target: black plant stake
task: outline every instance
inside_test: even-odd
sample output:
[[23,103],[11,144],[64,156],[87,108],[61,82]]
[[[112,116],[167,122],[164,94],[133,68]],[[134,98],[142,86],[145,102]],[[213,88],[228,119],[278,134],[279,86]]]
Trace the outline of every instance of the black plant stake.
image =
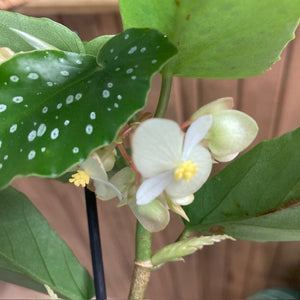
[[106,291],[104,274],[103,265],[100,236],[98,218],[97,211],[96,198],[95,193],[86,188],[85,189],[85,193],[87,213],[89,230],[90,245],[92,260],[93,269],[96,300],[106,300]]

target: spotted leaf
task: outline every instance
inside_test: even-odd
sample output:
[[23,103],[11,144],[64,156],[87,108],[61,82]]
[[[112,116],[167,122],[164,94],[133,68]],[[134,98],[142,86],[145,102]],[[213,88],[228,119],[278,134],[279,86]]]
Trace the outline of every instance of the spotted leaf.
[[63,173],[73,165],[85,159],[94,149],[112,142],[118,130],[126,123],[129,118],[144,106],[150,86],[150,80],[154,73],[158,71],[165,62],[176,53],[176,49],[165,37],[155,30],[145,29],[129,29],[113,38],[105,44],[97,57],[86,55],[53,50],[35,51],[17,55],[0,66],[0,187],[6,186],[15,176],[37,175],[48,177],[55,177]]

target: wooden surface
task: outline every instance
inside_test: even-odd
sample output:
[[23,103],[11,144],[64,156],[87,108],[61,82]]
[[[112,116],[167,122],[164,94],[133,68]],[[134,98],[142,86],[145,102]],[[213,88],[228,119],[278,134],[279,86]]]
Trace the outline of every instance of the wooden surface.
[[62,0],[27,0],[28,2],[24,5],[15,10],[23,14],[29,14],[33,16],[40,16],[44,14],[50,15],[61,14],[65,14],[69,15],[76,14],[89,14],[102,13],[118,12],[118,0]]
[[13,8],[21,5],[25,3],[30,0],[0,0],[0,8],[1,10],[5,10]]
[[[153,273],[147,295],[148,299],[169,300],[220,300],[243,299],[260,289],[279,286],[300,287],[300,242],[280,243],[258,243],[243,241],[225,241],[214,246],[205,248],[192,256],[187,257],[185,263],[170,263]],[[299,37],[286,48],[281,61],[272,67],[272,70],[258,77],[238,80],[185,79],[175,78],[168,116],[181,122],[200,106],[219,97],[230,96],[234,97],[237,108],[249,114],[257,120],[260,130],[256,143],[262,140],[276,136],[299,126],[300,64],[300,41]],[[15,180],[14,186],[25,192],[42,212],[54,228],[72,248],[79,260],[91,271],[91,267],[83,193],[81,189],[49,180],[28,178]],[[130,279],[133,266],[135,221],[128,207],[116,208],[116,201],[98,203],[108,297],[115,299],[126,299],[129,288]],[[113,34],[121,31],[121,22],[118,14],[112,13],[108,15],[58,15],[52,17],[80,34],[86,41],[102,34]],[[172,220],[165,231],[154,235],[154,243],[156,249],[175,240],[182,229],[179,217],[172,215]],[[16,288],[12,285],[0,283],[0,298],[5,299],[42,297],[41,295],[24,289]],[[159,92],[160,78],[156,77],[153,83],[154,89],[151,94],[152,101],[148,107],[152,108]]]

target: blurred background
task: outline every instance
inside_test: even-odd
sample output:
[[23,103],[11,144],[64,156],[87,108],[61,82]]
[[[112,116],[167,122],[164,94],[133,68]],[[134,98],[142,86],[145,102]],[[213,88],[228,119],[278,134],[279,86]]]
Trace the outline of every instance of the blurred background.
[[[185,262],[169,263],[153,273],[147,295],[149,299],[179,300],[210,299],[216,300],[243,299],[261,289],[272,287],[289,287],[300,288],[300,242],[282,242],[259,243],[244,241],[225,241],[211,247],[207,247],[193,255],[186,258]],[[254,143],[280,135],[299,126],[300,121],[300,41],[299,35],[285,50],[280,61],[264,74],[253,78],[230,80],[196,79],[175,78],[167,117],[181,122],[188,118],[197,108],[220,97],[231,96],[235,101],[235,108],[244,111],[256,120],[260,129],[258,136]],[[16,179],[13,185],[27,195],[48,220],[51,225],[72,249],[81,263],[92,273],[89,248],[88,231],[83,190],[72,185],[63,184],[52,180],[33,178]],[[122,24],[118,9],[118,3],[114,0],[59,0],[0,0],[0,9],[10,10],[37,17],[48,17],[76,31],[82,39],[86,41],[103,34],[116,34],[122,30]],[[133,266],[134,254],[135,220],[131,212],[127,207],[117,208],[117,201],[111,201],[98,203],[104,263],[108,297],[115,299],[126,299],[128,293]],[[157,249],[176,240],[182,230],[181,220],[173,214],[172,219],[166,230],[154,235],[154,248]],[[49,298],[44,295],[0,281],[0,299]],[[160,79],[158,75],[154,80],[149,102],[148,110],[153,110],[159,95]],[[222,167],[217,165],[215,172]]]

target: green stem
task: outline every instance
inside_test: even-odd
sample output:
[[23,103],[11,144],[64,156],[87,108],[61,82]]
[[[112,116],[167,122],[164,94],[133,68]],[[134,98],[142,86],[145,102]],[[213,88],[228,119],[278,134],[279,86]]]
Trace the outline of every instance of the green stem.
[[151,261],[152,249],[152,234],[148,231],[137,221],[136,234],[136,245],[135,264],[131,286],[129,296],[129,300],[140,300],[144,299],[144,297],[150,278],[152,267]]
[[158,118],[164,117],[165,114],[168,106],[171,91],[172,83],[172,76],[170,75],[162,75],[161,91],[160,94],[158,105],[154,116]]

